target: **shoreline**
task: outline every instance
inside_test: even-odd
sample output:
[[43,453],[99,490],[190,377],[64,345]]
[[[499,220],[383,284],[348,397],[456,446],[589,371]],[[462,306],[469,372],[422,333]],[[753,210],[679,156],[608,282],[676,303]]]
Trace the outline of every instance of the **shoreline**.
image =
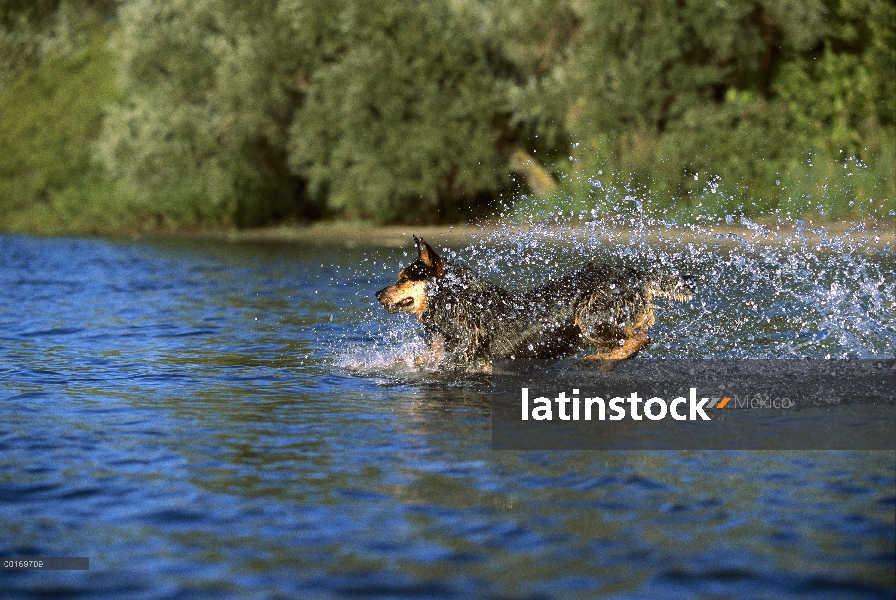
[[[621,222],[596,231],[589,221],[539,224],[505,224],[486,222],[480,224],[428,225],[375,225],[367,223],[330,221],[306,225],[292,225],[242,229],[149,233],[124,237],[135,239],[156,239],[203,240],[234,243],[265,243],[347,247],[402,247],[412,244],[413,234],[431,242],[454,246],[461,246],[484,239],[491,241],[501,235],[523,234],[532,231],[556,243],[564,243],[556,238],[559,232],[570,232],[573,237],[587,236],[606,237],[616,242],[625,242],[637,235]],[[699,243],[736,244],[738,239],[746,239],[753,243],[773,245],[798,242],[794,223],[756,219],[755,223],[763,230],[759,233],[741,225],[701,225],[651,226],[639,231],[648,241],[662,243]],[[864,225],[864,232],[854,234],[850,238],[881,249],[896,245],[896,222],[844,221],[816,223],[809,221],[802,222],[805,243],[817,243],[823,237],[839,237]]]

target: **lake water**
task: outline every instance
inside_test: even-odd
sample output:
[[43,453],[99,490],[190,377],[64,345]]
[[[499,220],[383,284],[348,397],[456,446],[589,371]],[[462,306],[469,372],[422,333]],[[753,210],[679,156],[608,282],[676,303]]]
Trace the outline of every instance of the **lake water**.
[[[863,452],[603,451],[496,451],[491,448],[488,374],[447,374],[412,366],[421,342],[414,321],[379,311],[371,294],[391,282],[412,248],[299,244],[51,239],[5,236],[0,245],[0,557],[88,556],[90,571],[0,571],[0,596],[114,598],[409,598],[893,598],[896,586],[896,451]],[[894,248],[874,242],[874,231],[838,238],[796,235],[789,244],[763,246],[745,237],[625,238],[608,235],[541,237],[525,231],[458,246],[455,256],[495,279],[518,284],[552,269],[574,268],[583,255],[634,264],[660,263],[694,272],[699,294],[688,304],[661,301],[652,344],[643,357],[891,357],[895,339]]]

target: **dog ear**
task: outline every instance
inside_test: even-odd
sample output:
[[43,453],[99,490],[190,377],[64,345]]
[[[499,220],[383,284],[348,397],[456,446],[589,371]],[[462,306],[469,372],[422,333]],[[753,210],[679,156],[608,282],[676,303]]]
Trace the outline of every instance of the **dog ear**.
[[418,253],[418,257],[428,268],[435,269],[441,264],[441,259],[429,245],[425,241],[414,236],[416,246]]

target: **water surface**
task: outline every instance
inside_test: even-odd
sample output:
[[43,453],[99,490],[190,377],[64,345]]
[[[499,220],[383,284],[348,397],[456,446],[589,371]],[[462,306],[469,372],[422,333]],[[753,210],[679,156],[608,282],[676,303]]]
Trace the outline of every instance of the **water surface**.
[[[490,448],[488,375],[447,375],[411,365],[421,342],[413,320],[384,315],[370,294],[391,282],[408,249],[176,241],[114,241],[4,237],[0,247],[0,556],[90,556],[88,572],[0,572],[4,592],[17,597],[163,598],[192,597],[673,598],[891,598],[896,590],[896,452],[497,452]],[[680,241],[664,250],[639,242],[622,247],[591,236],[572,244],[525,236],[458,250],[457,255],[495,280],[544,277],[546,268],[573,268],[584,254],[635,264],[660,261],[698,274],[702,293],[689,304],[663,303],[647,357],[889,356],[894,340],[893,249],[826,241],[824,247],[759,248],[744,240],[706,245]]]

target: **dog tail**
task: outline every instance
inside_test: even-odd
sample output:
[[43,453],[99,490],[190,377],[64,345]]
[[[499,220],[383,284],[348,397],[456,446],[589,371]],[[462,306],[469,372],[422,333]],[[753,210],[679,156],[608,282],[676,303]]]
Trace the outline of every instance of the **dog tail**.
[[669,298],[681,302],[689,301],[693,296],[695,290],[690,277],[673,274],[667,274],[656,272],[650,272],[647,278],[646,287],[649,292],[656,296]]

